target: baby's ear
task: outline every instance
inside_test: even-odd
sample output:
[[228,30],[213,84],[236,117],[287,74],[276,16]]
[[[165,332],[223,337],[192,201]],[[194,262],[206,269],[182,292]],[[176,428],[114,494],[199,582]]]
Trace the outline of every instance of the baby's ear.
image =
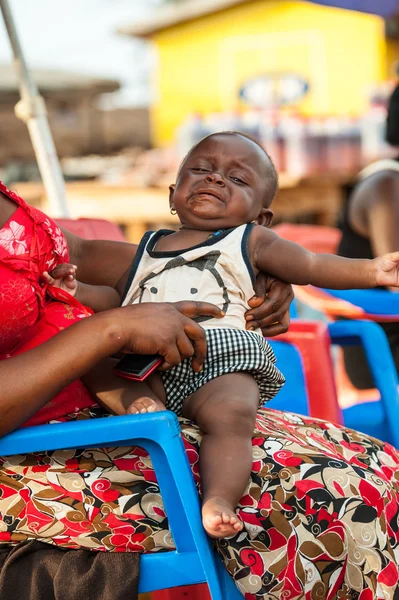
[[260,214],[256,220],[257,224],[265,227],[269,227],[271,224],[273,217],[274,214],[272,210],[268,208],[263,208]]
[[169,187],[169,204],[171,209],[174,208],[174,204],[173,199],[175,188],[176,187],[175,184],[171,184]]

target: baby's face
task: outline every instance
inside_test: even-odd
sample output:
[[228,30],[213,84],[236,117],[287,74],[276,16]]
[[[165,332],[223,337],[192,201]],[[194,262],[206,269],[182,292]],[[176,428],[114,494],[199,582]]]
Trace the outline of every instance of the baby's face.
[[175,208],[182,224],[189,228],[210,231],[234,227],[257,220],[260,216],[265,217],[267,222],[273,214],[268,208],[264,208],[264,202],[267,190],[267,176],[268,170],[267,157],[255,143],[239,135],[221,134],[207,138],[191,151],[182,165],[178,174],[176,185],[171,195],[171,206]]

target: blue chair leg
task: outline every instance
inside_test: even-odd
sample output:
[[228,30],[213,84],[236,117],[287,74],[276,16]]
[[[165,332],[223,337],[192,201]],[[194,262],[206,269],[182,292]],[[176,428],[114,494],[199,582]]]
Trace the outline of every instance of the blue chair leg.
[[[389,441],[399,449],[399,431],[397,425],[399,421],[399,411],[398,378],[396,369],[385,333],[379,325],[373,322],[357,320],[355,321],[338,321],[329,325],[329,331],[333,343],[340,345],[362,345],[365,352],[368,364],[376,386],[380,393],[382,410],[384,415],[384,425],[387,433],[385,441]],[[371,426],[375,425],[372,420]],[[377,413],[373,418],[376,419]]]
[[[180,436],[168,439],[165,444],[158,445],[147,441],[138,441],[138,445],[143,445],[150,453],[157,476],[161,491],[177,550],[186,551],[195,546],[197,550],[208,585],[213,600],[228,600],[221,592],[219,579],[215,567],[215,561],[212,546],[202,526],[200,507],[198,493],[181,437]],[[178,497],[180,502],[175,502]]]
[[228,600],[228,596],[222,596],[221,587],[214,552],[202,526],[198,494],[180,433],[180,426],[174,413],[166,412],[136,416],[124,416],[101,419],[37,426],[16,431],[0,439],[0,456],[6,456],[52,450],[122,446],[141,446],[150,452],[161,490],[176,547],[176,552],[147,554],[142,557],[142,571],[139,584],[142,592],[181,585],[188,585],[206,580],[213,600]]

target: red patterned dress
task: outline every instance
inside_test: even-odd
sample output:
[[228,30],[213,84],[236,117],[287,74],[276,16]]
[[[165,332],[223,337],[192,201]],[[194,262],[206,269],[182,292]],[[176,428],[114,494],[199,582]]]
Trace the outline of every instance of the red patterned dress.
[[[246,527],[232,539],[216,541],[216,547],[246,600],[334,600],[399,600],[399,453],[387,444],[333,424],[264,408],[259,411],[253,438],[253,462],[251,478],[237,510]],[[115,552],[147,552],[171,549],[173,544],[152,464],[146,452],[136,447],[48,452],[40,454],[0,458],[0,545],[9,546],[33,539],[62,547]],[[0,184],[0,190],[16,202],[17,210],[0,231],[0,360],[37,345],[88,313],[78,303],[66,304],[48,299],[40,280],[41,272],[69,259],[65,239],[56,224],[40,212],[30,207]],[[29,424],[54,420],[74,420],[108,416],[92,400],[81,381],[70,385],[34,417]],[[181,419],[184,441],[195,476],[198,482],[198,453],[202,434],[192,422]]]
[[[88,316],[92,313],[71,297],[68,304],[50,299],[48,285],[44,285],[41,273],[54,269],[58,264],[69,262],[69,255],[65,237],[56,223],[38,210],[29,206],[20,198],[8,190],[0,182],[0,190],[16,202],[16,210],[0,231],[0,360],[19,354],[37,346],[80,319]],[[94,404],[93,399],[81,381],[77,380],[68,386],[30,420],[27,425],[45,422]],[[52,295],[60,295],[60,290],[52,288]]]

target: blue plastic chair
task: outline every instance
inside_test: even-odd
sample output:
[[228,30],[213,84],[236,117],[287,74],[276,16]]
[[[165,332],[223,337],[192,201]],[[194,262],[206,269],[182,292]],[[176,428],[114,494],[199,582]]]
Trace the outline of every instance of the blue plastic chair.
[[[348,302],[359,307],[371,315],[388,316],[386,315],[394,316],[396,315],[399,321],[399,293],[392,292],[385,290],[374,289],[356,290],[344,290],[322,289],[332,296]],[[364,318],[368,318],[366,314]]]
[[[368,364],[381,398],[377,401],[360,403],[342,410],[344,425],[390,443],[399,448],[399,433],[397,425],[399,421],[399,409],[398,378],[396,369],[385,333],[377,323],[367,321],[358,320],[354,321],[340,321],[329,324],[328,329],[332,344],[341,346],[354,345],[361,345],[364,349]],[[300,413],[306,416],[310,415],[306,386],[303,374],[297,370],[302,368],[294,354],[290,353],[293,346],[288,342],[270,341],[277,357],[277,365],[285,375],[287,382],[280,392],[268,405],[272,408]]]
[[[53,450],[137,445],[144,448],[150,453],[158,480],[176,547],[175,551],[141,555],[141,569],[139,587],[141,593],[190,584],[207,583],[213,600],[242,600],[242,596],[220,560],[216,559],[209,541],[202,527],[198,494],[181,438],[179,423],[174,413],[166,412],[146,415],[110,417],[102,419],[36,426],[16,431],[0,439],[0,456],[5,456]],[[381,394],[381,403],[374,411],[371,419],[362,426],[362,418],[352,408],[345,411],[345,424],[399,445],[399,435],[395,433],[395,424],[399,422],[399,400],[397,390],[397,377],[389,347],[385,335],[379,326],[373,323],[360,321],[342,321],[330,325],[329,329],[333,344],[344,345],[354,343],[363,345],[377,386]],[[285,373],[287,383],[275,398],[267,405],[271,408],[296,412],[305,415],[309,415],[308,400],[301,356],[297,349],[289,342],[271,341],[272,346],[277,358],[279,368]],[[374,427],[372,432],[365,430]]]
[[295,319],[299,317],[298,312],[298,308],[296,299],[294,298],[290,306],[290,317],[291,319]]
[[286,379],[286,383],[276,396],[267,405],[268,408],[284,411],[294,412],[305,416],[309,414],[309,405],[302,359],[300,353],[295,346],[287,342],[272,340],[269,341],[276,356],[278,368],[282,371]]
[[177,418],[173,413],[165,411],[156,414],[121,416],[65,423],[43,425],[25,428],[9,434],[0,439],[0,456],[5,456],[55,450],[138,445],[146,449],[150,454],[160,487],[176,549],[173,551],[141,555],[139,589],[141,593],[190,584],[207,583],[213,600],[242,600],[242,596],[214,552],[202,526],[198,493],[184,448]]
[[[141,555],[139,591],[141,593],[180,586],[207,582],[213,600],[242,600],[242,596],[219,558],[215,555],[202,526],[198,495],[181,437],[178,420],[173,413],[165,411],[157,414],[111,417],[100,419],[37,426],[22,429],[9,434],[0,439],[0,456],[5,456],[55,450],[136,445],[145,448],[150,454],[160,487],[170,527],[176,547],[174,551]],[[274,341],[272,344],[279,364],[284,366],[287,383],[270,404],[272,408],[308,414],[307,396],[301,356],[294,346],[285,342]]]
[[384,332],[378,324],[370,321],[338,321],[328,325],[332,343],[342,346],[349,345],[361,345],[364,350],[368,364],[376,386],[380,394],[381,399],[376,401],[360,403],[343,410],[344,422],[346,426],[363,432],[388,442],[399,448],[399,400],[398,387],[399,383],[396,369],[388,341]]

